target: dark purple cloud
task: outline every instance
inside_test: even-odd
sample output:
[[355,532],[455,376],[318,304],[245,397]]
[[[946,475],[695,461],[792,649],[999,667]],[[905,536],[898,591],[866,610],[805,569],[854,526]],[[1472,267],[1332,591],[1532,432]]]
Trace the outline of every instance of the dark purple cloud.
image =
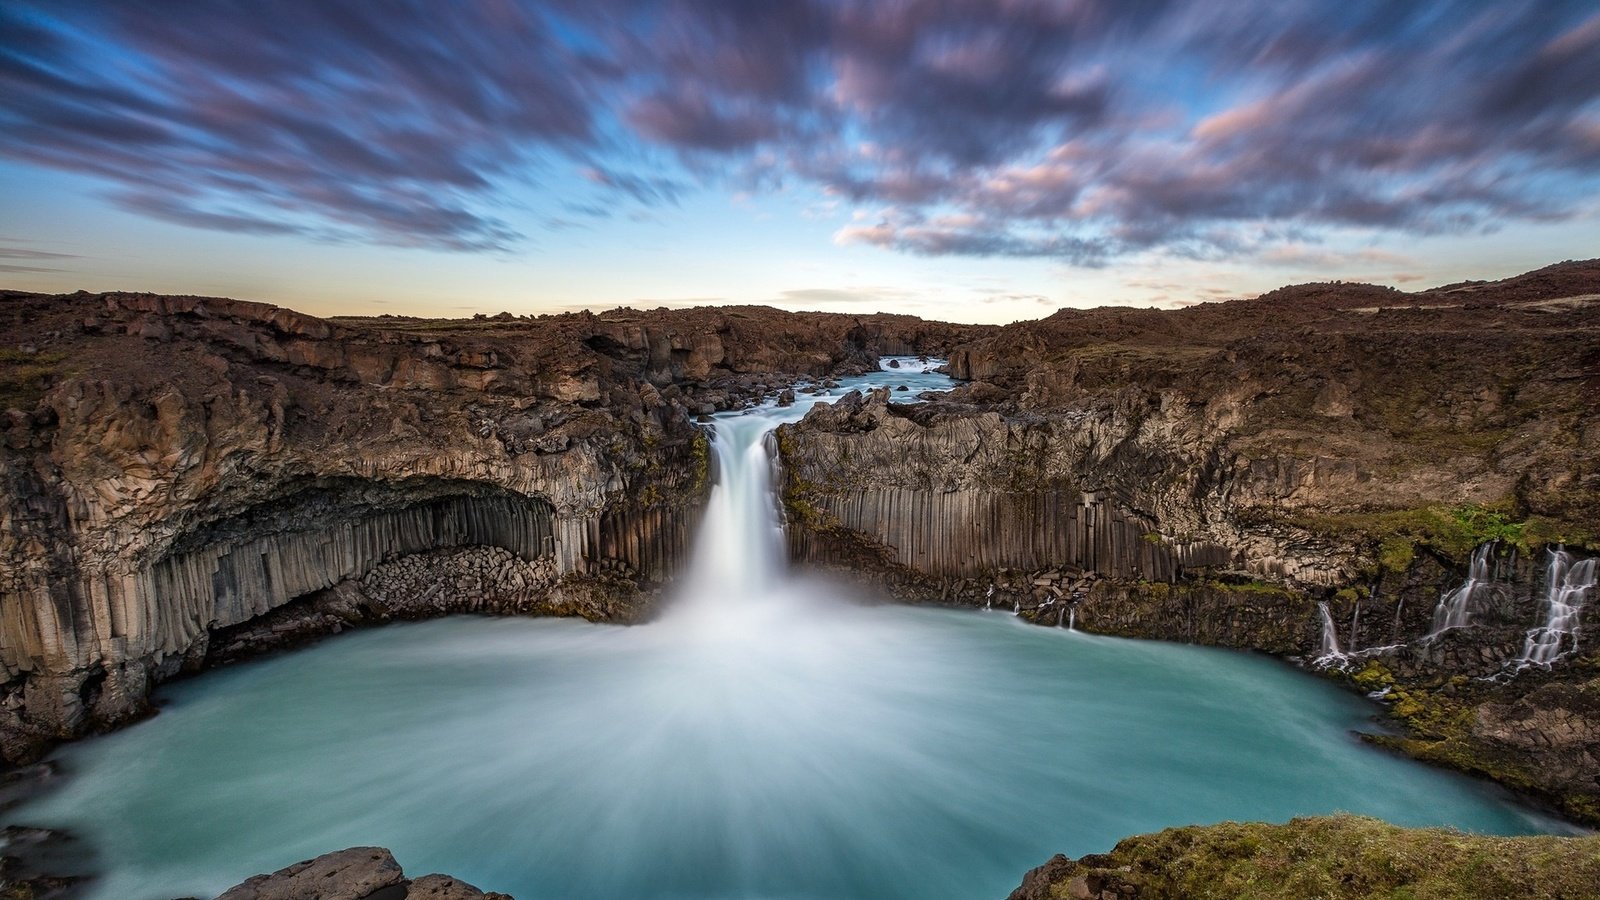
[[1237,0],[899,0],[650,0],[381,4],[337,0],[165,3],[159,12],[121,2],[12,0],[0,12],[0,156],[101,178],[115,203],[144,215],[203,228],[469,250],[506,248],[519,239],[502,199],[507,188],[533,181],[561,199],[543,218],[575,210],[611,214],[594,191],[642,206],[677,203],[692,181],[816,188],[870,212],[836,237],[922,255],[1045,256],[1090,266],[1145,249],[1198,257],[1253,255],[1341,228],[1432,233],[1490,228],[1504,221],[1559,221],[1580,211],[1600,180],[1600,14],[1585,0]]
[[260,233],[315,232],[381,242],[472,250],[503,246],[512,232],[479,208],[496,177],[515,171],[538,148],[582,145],[594,140],[593,101],[583,84],[584,56],[555,38],[550,22],[538,12],[508,4],[479,4],[452,10],[430,3],[364,4],[320,1],[303,3],[190,3],[166,5],[159,11],[117,3],[8,4],[0,13],[0,90],[7,98],[0,119],[0,154],[37,164],[89,174],[115,183],[114,202],[137,212],[201,227]]

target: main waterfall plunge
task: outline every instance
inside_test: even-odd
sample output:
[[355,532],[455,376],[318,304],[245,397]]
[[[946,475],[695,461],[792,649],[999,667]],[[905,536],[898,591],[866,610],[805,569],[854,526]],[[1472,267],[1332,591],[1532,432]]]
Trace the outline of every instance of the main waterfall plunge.
[[[213,893],[250,875],[344,846],[387,845],[412,872],[443,871],[526,900],[545,898],[999,898],[1049,854],[1103,851],[1124,835],[1180,824],[1355,810],[1406,824],[1443,824],[1505,834],[1557,828],[1488,787],[1366,748],[1348,733],[1369,723],[1370,705],[1268,658],[1205,648],[1110,639],[1027,625],[1006,614],[852,603],[841,588],[786,572],[762,435],[801,408],[722,416],[716,422],[720,477],[682,593],[658,623],[627,628],[563,620],[461,618],[358,632],[291,655],[218,671],[162,689],[163,714],[122,732],[65,748],[61,784],[7,819],[71,829],[96,850],[96,898],[148,898]],[[890,383],[932,387],[939,377],[900,370]]]

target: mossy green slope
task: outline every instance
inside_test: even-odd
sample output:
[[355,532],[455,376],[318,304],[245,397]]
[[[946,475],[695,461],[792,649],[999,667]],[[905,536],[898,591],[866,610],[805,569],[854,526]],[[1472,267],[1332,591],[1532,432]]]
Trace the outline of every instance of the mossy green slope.
[[1600,837],[1484,837],[1443,829],[1407,829],[1370,818],[1341,815],[1293,819],[1288,824],[1234,823],[1177,828],[1124,839],[1110,852],[1072,860],[1060,855],[1029,874],[1010,900],[1053,900],[1057,898],[1229,898],[1353,900],[1489,900],[1493,898],[1542,898],[1546,900],[1592,900],[1600,895]]

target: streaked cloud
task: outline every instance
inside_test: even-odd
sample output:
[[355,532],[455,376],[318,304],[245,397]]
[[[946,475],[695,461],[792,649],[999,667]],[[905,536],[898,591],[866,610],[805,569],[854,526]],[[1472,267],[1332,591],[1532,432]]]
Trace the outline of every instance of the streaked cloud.
[[1090,268],[1149,252],[1184,259],[1317,265],[1327,234],[1455,235],[1591,215],[1600,175],[1600,13],[1584,0],[1440,0],[1239,0],[1012,0],[785,0],[652,0],[372,4],[343,0],[283,0],[269,4],[197,3],[160,11],[107,0],[14,0],[0,9],[0,157],[94,178],[112,204],[142,216],[212,231],[460,251],[506,251],[524,240],[519,189],[536,184],[551,207],[530,211],[550,228],[680,203],[695,191],[805,192],[819,212],[875,211],[834,229],[836,243],[925,256],[1042,258]]

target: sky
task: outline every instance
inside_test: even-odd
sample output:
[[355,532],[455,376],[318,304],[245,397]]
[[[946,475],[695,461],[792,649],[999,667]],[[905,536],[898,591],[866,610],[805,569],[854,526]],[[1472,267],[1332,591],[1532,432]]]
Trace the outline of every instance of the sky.
[[1499,278],[1564,259],[1600,257],[1600,9],[1590,0],[683,0],[127,2],[5,0],[0,6],[0,287],[48,292],[126,290],[236,296],[328,315],[460,315],[736,303],[985,322],[1038,318],[1064,306],[1134,305],[1173,308],[1312,280],[1363,280],[1411,289],[1470,278]]

